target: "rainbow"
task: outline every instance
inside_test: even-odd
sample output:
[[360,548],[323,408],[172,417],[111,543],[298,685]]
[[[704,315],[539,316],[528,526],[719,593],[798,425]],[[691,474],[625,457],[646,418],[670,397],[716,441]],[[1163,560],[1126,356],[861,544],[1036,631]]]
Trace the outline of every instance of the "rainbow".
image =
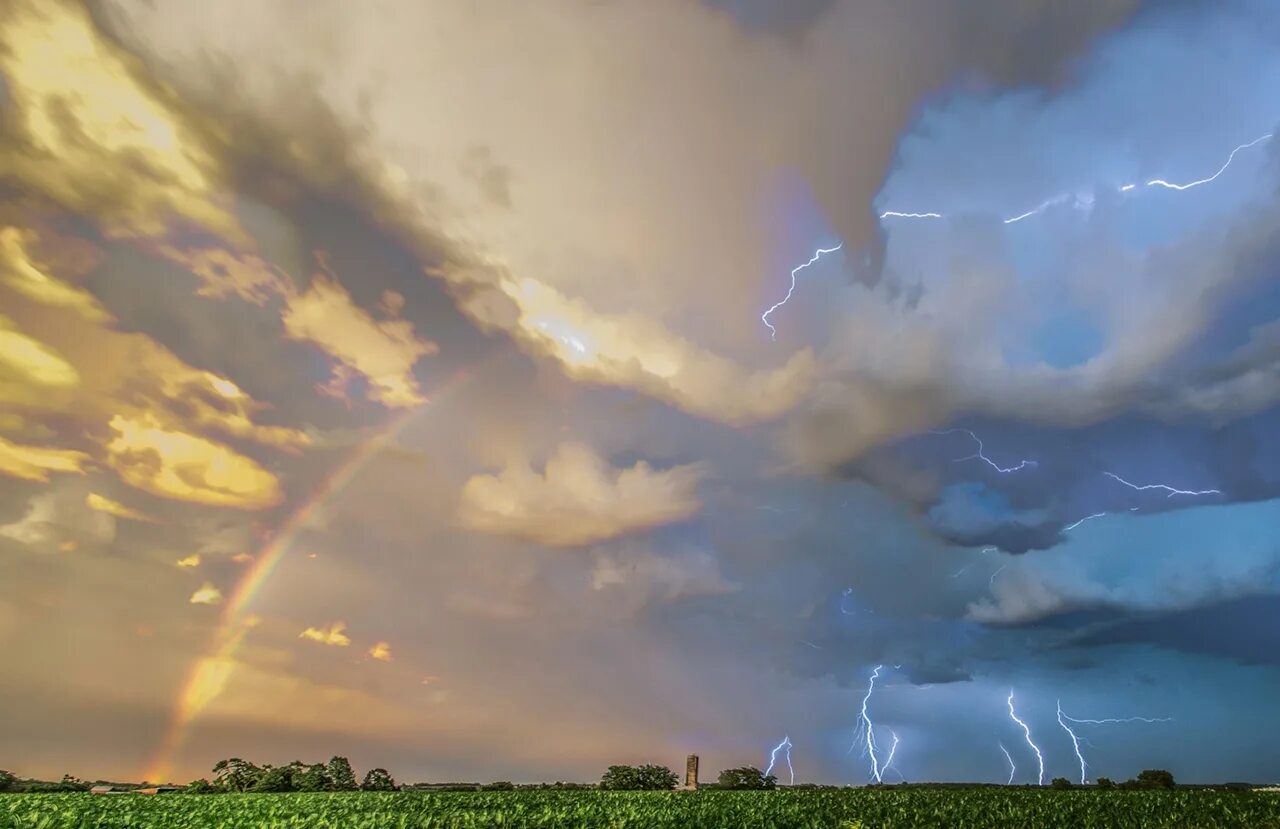
[[257,625],[259,618],[247,611],[292,548],[303,527],[353,482],[370,460],[396,439],[408,424],[466,382],[475,372],[461,371],[441,387],[429,402],[398,415],[381,431],[358,448],[314,490],[310,498],[297,507],[271,536],[236,585],[225,607],[207,653],[194,664],[181,687],[162,741],[145,774],[147,780],[153,782],[168,779],[174,760],[184,744],[191,725],[225,688],[235,669],[235,654],[251,629]]

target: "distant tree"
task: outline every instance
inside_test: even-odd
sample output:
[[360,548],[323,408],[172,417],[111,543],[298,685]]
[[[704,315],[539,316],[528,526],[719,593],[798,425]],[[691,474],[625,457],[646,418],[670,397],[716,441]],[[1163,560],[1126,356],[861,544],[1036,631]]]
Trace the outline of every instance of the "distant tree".
[[301,792],[313,792],[324,791],[330,788],[330,782],[326,765],[322,763],[310,764],[304,764],[296,760],[290,767],[294,789]]
[[238,758],[231,758],[217,762],[212,769],[216,784],[221,788],[228,791],[241,792],[249,790],[263,773],[263,769],[248,761]]
[[1099,777],[1096,782],[1098,789],[1103,789],[1108,790],[1115,789],[1116,785],[1112,779],[1105,777]]
[[1162,789],[1171,789],[1175,787],[1175,782],[1172,773],[1166,770],[1160,769],[1148,769],[1141,772],[1137,777],[1137,781],[1141,788]]
[[482,790],[491,791],[513,791],[516,787],[511,781],[496,781],[481,786]]
[[17,776],[7,770],[0,769],[0,792],[7,792],[17,787],[18,780]]
[[262,772],[249,790],[255,792],[277,793],[294,791],[292,770],[289,766],[273,767],[268,765],[263,767]]
[[646,764],[639,766],[611,765],[602,778],[599,788],[617,790],[669,790],[674,788],[678,782],[678,776],[668,768],[658,765]]
[[760,770],[754,767],[749,766],[724,770],[719,774],[718,781],[719,787],[727,789],[737,789],[756,790],[773,789],[776,785],[776,778],[772,775],[766,775]]
[[1072,783],[1066,778],[1058,777],[1051,780],[1051,788],[1058,789],[1069,789],[1072,787]]
[[360,788],[365,791],[395,791],[397,787],[394,780],[387,770],[380,768],[375,768],[366,773]]
[[348,759],[340,756],[333,756],[327,764],[327,773],[331,789],[337,791],[354,791],[357,787],[355,774]]
[[207,780],[202,778],[191,782],[184,789],[184,793],[195,794],[211,794],[220,790]]
[[1137,790],[1145,787],[1138,780],[1131,778],[1119,784],[1119,788],[1123,790]]

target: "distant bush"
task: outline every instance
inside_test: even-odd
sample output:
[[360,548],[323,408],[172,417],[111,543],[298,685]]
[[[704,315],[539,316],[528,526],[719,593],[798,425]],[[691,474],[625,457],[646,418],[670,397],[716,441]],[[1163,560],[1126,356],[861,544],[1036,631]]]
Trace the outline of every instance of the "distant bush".
[[766,775],[757,768],[749,766],[723,770],[719,775],[717,783],[718,787],[723,789],[756,790],[774,789],[776,785],[776,778],[772,775]]
[[511,781],[496,781],[482,785],[481,789],[485,791],[513,791],[516,787]]
[[213,794],[221,790],[207,780],[202,778],[191,782],[185,788],[183,792],[193,794]]
[[1061,777],[1053,778],[1050,785],[1052,789],[1068,789],[1072,788],[1072,784],[1068,779]]
[[1115,782],[1111,779],[1106,777],[1101,777],[1096,780],[1097,788],[1107,790],[1113,790],[1116,786]]
[[1148,769],[1141,772],[1137,777],[1137,782],[1141,788],[1154,789],[1173,789],[1175,785],[1174,777],[1171,772],[1161,769]]
[[658,765],[646,764],[639,766],[630,766],[620,765],[610,766],[602,778],[599,788],[613,790],[671,790],[678,784],[678,776],[668,768]]

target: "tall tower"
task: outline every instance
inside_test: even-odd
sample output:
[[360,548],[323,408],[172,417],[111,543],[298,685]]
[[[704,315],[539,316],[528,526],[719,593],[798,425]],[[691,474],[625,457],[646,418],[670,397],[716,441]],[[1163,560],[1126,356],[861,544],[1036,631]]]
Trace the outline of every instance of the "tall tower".
[[685,782],[684,788],[688,790],[696,790],[698,787],[698,779],[699,757],[695,754],[691,754],[687,756]]

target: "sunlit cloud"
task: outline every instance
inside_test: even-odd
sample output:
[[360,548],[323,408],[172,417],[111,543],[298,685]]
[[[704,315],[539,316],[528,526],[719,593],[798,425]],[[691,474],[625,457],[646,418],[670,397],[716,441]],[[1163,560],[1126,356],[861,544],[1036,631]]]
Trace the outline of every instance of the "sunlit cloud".
[[49,472],[82,472],[84,464],[88,462],[89,456],[84,452],[19,444],[0,437],[0,473],[13,477],[42,482],[49,481]]
[[298,638],[311,640],[325,645],[345,647],[351,645],[351,640],[344,634],[346,623],[339,621],[331,623],[327,628],[308,627],[300,633]]
[[80,380],[80,374],[60,353],[41,341],[19,331],[10,319],[0,314],[0,401],[21,402],[41,389],[54,391],[78,386]]
[[221,603],[223,599],[221,591],[210,582],[205,582],[202,586],[193,593],[189,600],[191,604],[216,605]]
[[382,661],[392,661],[391,648],[388,642],[378,642],[370,649],[369,654],[372,658]]
[[201,563],[201,557],[197,554],[192,554],[190,555],[175,561],[176,566],[183,568],[193,568],[198,567]]
[[155,519],[99,494],[90,492],[86,496],[85,503],[89,508],[112,515],[116,517],[145,522],[155,523]]
[[87,321],[106,322],[110,317],[95,297],[87,291],[70,285],[49,275],[32,259],[26,245],[35,234],[12,226],[0,228],[0,281],[19,294],[34,302],[73,310]]
[[473,476],[463,487],[458,515],[463,524],[472,529],[524,538],[553,546],[576,546],[690,518],[701,507],[696,490],[705,470],[697,463],[658,471],[642,460],[628,468],[615,469],[585,444],[563,444],[548,461],[540,474],[525,462],[511,463],[499,473]]

